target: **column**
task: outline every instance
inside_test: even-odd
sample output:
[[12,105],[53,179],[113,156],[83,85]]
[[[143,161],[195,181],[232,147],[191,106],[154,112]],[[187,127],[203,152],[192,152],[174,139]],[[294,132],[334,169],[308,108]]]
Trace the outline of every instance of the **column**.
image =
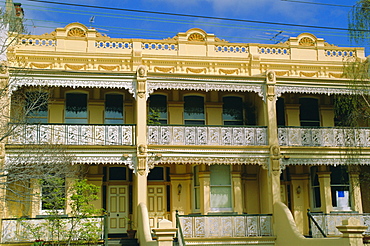
[[330,182],[330,176],[331,172],[325,171],[320,171],[322,170],[326,170],[326,167],[319,167],[320,172],[317,172],[318,177],[320,186],[321,209],[323,213],[329,213],[333,210],[332,203],[331,187]]
[[241,174],[241,167],[239,166],[232,166],[233,170],[231,175],[232,177],[233,198],[234,202],[234,212],[238,212],[236,213],[241,214],[243,213],[243,198]]
[[362,212],[363,214],[362,202],[362,198],[360,185],[359,170],[358,166],[349,166],[349,173],[351,192],[350,191],[351,197],[351,206],[354,211],[356,211],[361,214]]
[[201,170],[199,172],[200,193],[200,210],[201,214],[208,214],[208,213],[210,210],[210,173],[209,171]]
[[146,67],[141,65],[142,66],[138,66],[137,71],[136,78],[137,76],[136,97],[135,118],[136,126],[135,137],[137,149],[136,150],[136,163],[134,163],[134,169],[135,174],[134,181],[133,194],[134,206],[134,218],[137,218],[137,206],[141,203],[147,204],[147,176],[148,172],[147,165],[147,100],[146,102],[147,96],[146,84],[147,82],[147,72]]
[[267,124],[268,145],[270,146],[270,155],[267,170],[262,171],[261,174],[265,176],[265,182],[267,183],[262,183],[262,186],[267,186],[267,197],[263,202],[268,204],[261,204],[263,209],[262,213],[273,213],[273,203],[281,201],[280,192],[280,149],[278,141],[277,128],[276,105],[275,88],[276,80],[276,76],[274,71],[268,71],[266,74],[266,88],[265,111],[265,121]]
[[192,212],[191,209],[191,203],[193,199],[192,199],[191,195],[192,183],[191,184],[192,179],[191,174],[187,173],[177,173],[171,175],[171,204],[172,204],[171,208],[172,218],[175,218],[176,213],[176,209],[180,214],[188,214]]

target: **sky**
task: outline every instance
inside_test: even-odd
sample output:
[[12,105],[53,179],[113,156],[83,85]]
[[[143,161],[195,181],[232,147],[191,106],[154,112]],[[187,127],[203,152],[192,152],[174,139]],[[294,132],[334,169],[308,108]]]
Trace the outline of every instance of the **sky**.
[[[218,38],[237,43],[262,43],[269,44],[283,42],[290,37],[297,37],[300,33],[309,32],[319,38],[323,38],[330,44],[347,47],[358,46],[370,47],[370,41],[358,44],[350,41],[347,30],[337,30],[322,28],[314,28],[294,26],[299,25],[342,28],[348,28],[348,14],[351,8],[345,6],[353,6],[357,0],[59,0],[44,0],[51,2],[88,5],[121,9],[119,10],[70,6],[60,4],[42,3],[31,0],[13,0],[22,4],[25,14],[28,32],[37,35],[52,32],[55,28],[63,27],[72,22],[79,22],[89,27],[93,27],[112,38],[137,38],[162,39],[175,36],[179,32],[184,32],[191,28],[200,28],[209,33],[215,34]],[[151,11],[192,15],[197,15],[197,17],[190,17],[144,13],[133,11],[126,11],[122,9]],[[219,17],[231,19],[246,20],[238,21],[204,18],[199,16]],[[0,4],[4,5],[6,0],[0,0]],[[270,22],[276,24],[256,23],[258,22]],[[280,25],[276,23],[283,23],[286,25]],[[369,54],[370,48],[366,48]]]

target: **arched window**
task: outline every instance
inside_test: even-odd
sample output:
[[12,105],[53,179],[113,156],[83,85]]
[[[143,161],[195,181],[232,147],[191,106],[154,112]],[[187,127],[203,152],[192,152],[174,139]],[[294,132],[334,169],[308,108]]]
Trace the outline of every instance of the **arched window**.
[[67,93],[66,96],[66,102],[65,119],[65,123],[83,124],[87,124],[88,122],[87,100],[87,98],[88,98],[86,93]]
[[318,99],[312,98],[301,98],[299,99],[300,107],[300,122],[301,126],[320,126],[319,112],[318,103]]
[[223,115],[222,113],[223,119],[223,124],[226,125],[243,125],[243,104],[242,99],[241,97],[227,96],[228,97],[223,97]]
[[123,124],[124,122],[124,104],[123,95],[117,94],[106,94],[105,97],[105,102],[104,123],[107,124]]
[[204,98],[201,96],[185,96],[184,99],[184,115],[185,125],[205,125],[205,117],[204,102]]
[[166,124],[168,123],[167,116],[167,97],[164,95],[151,95],[149,99],[149,113],[148,111],[150,121],[149,124],[151,123],[155,124],[158,123],[162,124]]

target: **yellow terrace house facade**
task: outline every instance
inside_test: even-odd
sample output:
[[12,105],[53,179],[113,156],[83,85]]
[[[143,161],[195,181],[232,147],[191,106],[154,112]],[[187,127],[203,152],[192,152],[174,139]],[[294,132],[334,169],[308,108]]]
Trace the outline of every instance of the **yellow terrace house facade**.
[[[336,227],[342,225],[342,219],[354,217],[367,226],[370,205],[360,184],[360,173],[370,162],[370,130],[365,127],[354,130],[337,126],[334,111],[334,101],[337,95],[350,95],[354,93],[347,85],[347,79],[342,77],[345,58],[367,59],[363,48],[336,47],[309,33],[303,33],[279,44],[230,43],[200,29],[194,28],[163,40],[110,38],[79,23],[72,23],[40,36],[30,35],[21,36],[16,44],[9,46],[7,66],[2,75],[3,81],[9,81],[9,98],[13,112],[19,92],[48,94],[45,105],[27,114],[27,123],[16,128],[17,134],[10,135],[2,148],[3,164],[16,166],[19,152],[27,150],[30,155],[40,155],[34,148],[47,144],[64,146],[74,165],[83,167],[85,179],[101,188],[95,206],[106,210],[108,237],[124,236],[128,229],[127,217],[135,222],[140,245],[150,244],[143,237],[146,228],[157,228],[161,220],[166,219],[175,223],[178,210],[184,244],[210,244],[220,239],[224,244],[293,245],[299,244],[342,245],[354,244],[349,238],[343,238]],[[47,207],[40,201],[33,201],[16,208],[13,203],[4,200],[2,218],[35,217],[46,214]],[[330,238],[312,239],[303,236],[321,237],[319,230],[306,213],[309,208],[311,215]],[[352,159],[348,157],[348,150],[361,147],[361,154]],[[41,195],[43,189],[29,181]],[[68,215],[68,209],[62,212]]]

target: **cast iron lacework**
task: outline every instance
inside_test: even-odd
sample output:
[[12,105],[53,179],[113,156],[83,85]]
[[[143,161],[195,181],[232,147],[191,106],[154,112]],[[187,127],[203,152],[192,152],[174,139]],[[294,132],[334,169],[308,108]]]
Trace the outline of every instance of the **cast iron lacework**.
[[[360,220],[361,225],[364,225],[368,227],[366,231],[363,233],[366,235],[370,235],[370,214],[366,213],[367,214],[345,213],[322,214],[318,214],[312,213],[312,216],[323,230],[326,235],[331,236],[338,236],[338,237],[342,235],[336,227],[342,225],[342,221],[353,217]],[[312,220],[310,220],[310,222],[312,230],[312,237],[316,238],[321,237],[323,237],[319,230]]]
[[21,125],[16,128],[16,134],[13,135],[8,144],[46,144],[44,143],[52,144],[75,145],[133,145],[134,125],[81,125],[83,124],[75,125]]
[[85,37],[86,35],[84,31],[82,29],[78,28],[71,28],[68,32],[67,36],[72,37]]
[[348,147],[370,147],[370,128],[360,128],[356,129],[348,128],[298,128],[285,127],[287,128],[278,128],[279,145],[284,146],[314,146],[337,147],[345,146]]
[[267,144],[267,133],[266,128],[262,127],[217,127],[201,126],[197,127],[193,126],[148,126],[148,144],[171,145],[234,145],[259,146]]
[[219,215],[211,215],[189,216],[179,216],[184,238],[198,238],[202,237],[207,238],[234,237],[248,237],[273,236],[271,220],[272,215]]

